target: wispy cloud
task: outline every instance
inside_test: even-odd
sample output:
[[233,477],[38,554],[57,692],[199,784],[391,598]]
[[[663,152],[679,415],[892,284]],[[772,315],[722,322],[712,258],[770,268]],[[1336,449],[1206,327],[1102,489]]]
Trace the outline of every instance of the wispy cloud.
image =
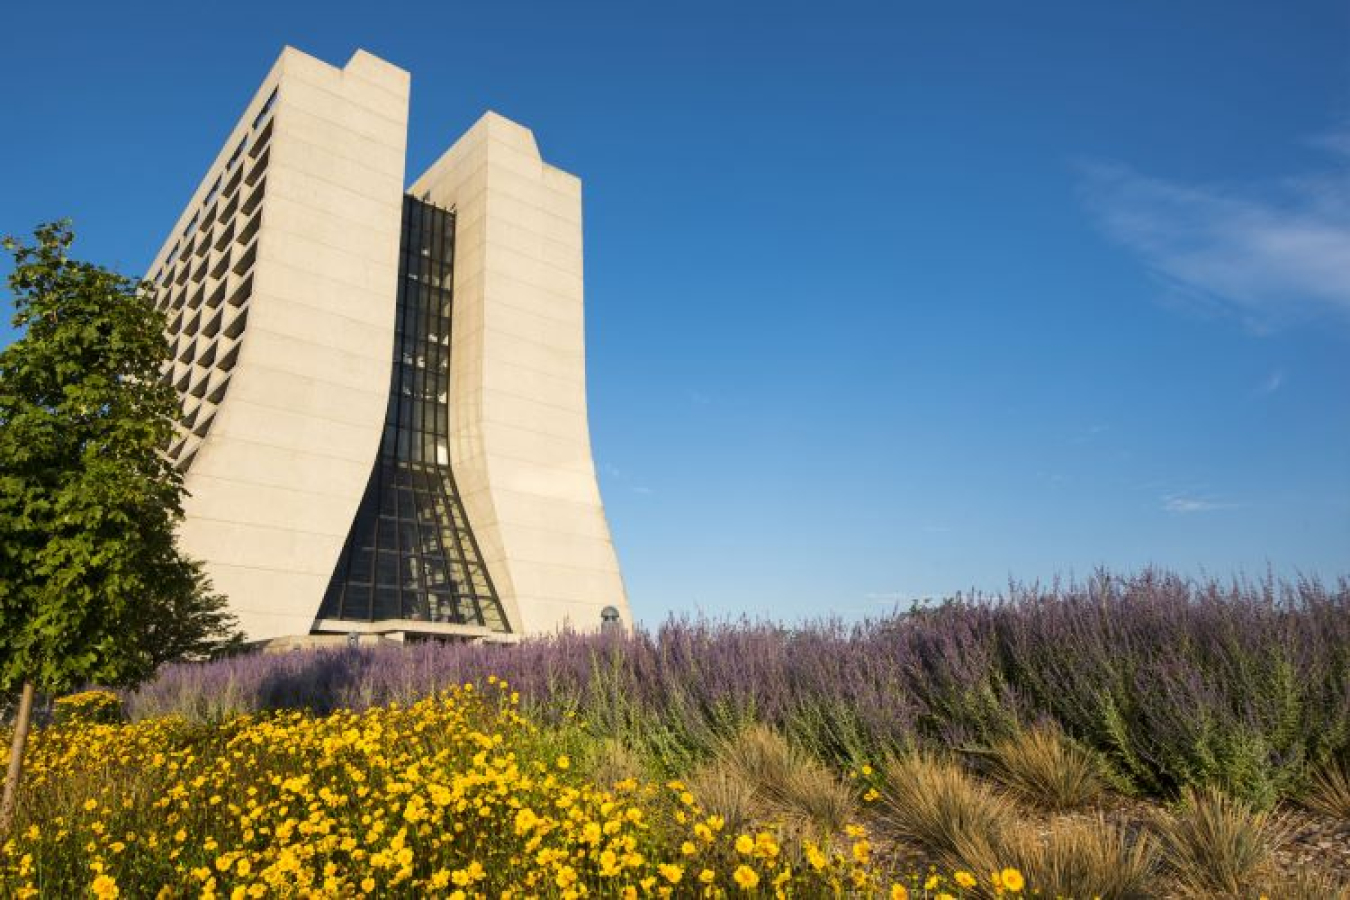
[[628,472],[620,469],[608,461],[601,461],[598,466],[598,472],[604,480],[625,484],[632,493],[642,495],[651,495],[655,493],[655,489],[644,484],[634,483]]
[[1254,327],[1264,328],[1320,310],[1350,319],[1350,135],[1350,130],[1315,142],[1331,157],[1325,169],[1273,183],[1233,187],[1181,183],[1143,175],[1121,165],[1084,166],[1084,196],[1108,236],[1131,250],[1180,297],[1197,304],[1236,312]]
[[1224,502],[1202,497],[1185,495],[1163,495],[1162,500],[1162,509],[1170,513],[1179,514],[1190,514],[1223,510],[1235,508],[1235,504]]
[[1256,388],[1254,394],[1259,397],[1269,396],[1282,388],[1285,381],[1284,371],[1276,369]]

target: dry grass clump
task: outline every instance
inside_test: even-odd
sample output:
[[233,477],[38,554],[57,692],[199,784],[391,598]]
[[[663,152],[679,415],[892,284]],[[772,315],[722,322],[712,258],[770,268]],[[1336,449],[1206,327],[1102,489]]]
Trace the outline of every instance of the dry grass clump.
[[1313,772],[1309,790],[1303,799],[1304,805],[1316,812],[1338,819],[1350,820],[1350,761],[1332,761],[1325,764]]
[[1350,900],[1350,883],[1344,874],[1334,874],[1318,869],[1304,868],[1298,870],[1289,877],[1268,880],[1267,885],[1260,893],[1268,897],[1276,897],[1280,900]]
[[742,730],[718,746],[715,766],[728,778],[740,781],[749,787],[751,812],[763,819],[776,820],[812,839],[821,839],[840,832],[855,819],[857,808],[852,792],[822,763],[805,751],[792,745],[778,732],[761,723]]
[[1282,842],[1288,832],[1284,823],[1269,812],[1260,811],[1213,788],[1199,790],[1188,788],[1183,791],[1181,805],[1172,813],[1159,816],[1156,824],[1163,841],[1165,856],[1182,891],[1193,896],[1236,895],[1249,891],[1267,871],[1275,847]]
[[590,754],[588,760],[588,770],[593,780],[605,788],[610,789],[617,783],[629,780],[642,781],[647,775],[641,755],[627,744],[615,738],[607,738],[599,743]]
[[740,772],[731,770],[714,759],[694,770],[684,781],[687,788],[706,812],[723,817],[727,833],[738,834],[750,829],[755,817],[754,785]]
[[1005,835],[1015,820],[1015,808],[1007,799],[968,775],[955,763],[926,754],[914,754],[888,760],[883,769],[885,784],[879,803],[882,824],[897,838],[936,855],[947,865],[977,867],[975,871],[990,871],[989,866],[997,862]]
[[1097,799],[1104,789],[1095,759],[1086,751],[1072,742],[1056,727],[1038,726],[1020,732],[1010,738],[995,744],[988,751],[989,774],[1021,799],[1034,805],[1053,810],[1063,810],[1081,807]]
[[1017,826],[1005,836],[999,859],[990,861],[990,865],[1011,865],[1017,867],[1043,895],[1051,897],[1095,897],[1104,900],[1130,900],[1157,896],[1156,880],[1160,866],[1159,848],[1155,840],[1142,831],[1132,834],[1126,828],[1113,824],[1099,816],[1093,819],[1058,823],[1044,837],[1026,825]]

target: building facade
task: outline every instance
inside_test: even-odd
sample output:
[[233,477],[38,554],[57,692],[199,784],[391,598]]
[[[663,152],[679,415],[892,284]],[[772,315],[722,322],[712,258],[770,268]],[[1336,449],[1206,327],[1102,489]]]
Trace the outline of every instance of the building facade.
[[186,553],[199,559],[253,641],[363,634],[508,640],[567,628],[595,630],[608,607],[629,621],[626,597],[595,477],[586,411],[580,181],[543,161],[530,130],[489,112],[409,186],[404,178],[410,75],[360,50],[340,70],[288,47],[279,57],[170,233],[146,276],[166,317],[174,356],[163,373],[182,398],[182,415],[169,454],[184,475],[189,494],[179,540]]

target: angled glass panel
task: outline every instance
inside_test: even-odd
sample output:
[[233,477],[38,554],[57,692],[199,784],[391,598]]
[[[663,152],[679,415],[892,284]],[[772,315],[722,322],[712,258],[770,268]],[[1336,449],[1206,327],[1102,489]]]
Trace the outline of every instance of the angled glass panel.
[[395,339],[388,408],[380,449],[359,508],[319,612],[319,618],[364,621],[398,619],[478,625],[502,633],[510,630],[465,512],[448,460],[448,394],[454,216],[451,212],[405,196]]

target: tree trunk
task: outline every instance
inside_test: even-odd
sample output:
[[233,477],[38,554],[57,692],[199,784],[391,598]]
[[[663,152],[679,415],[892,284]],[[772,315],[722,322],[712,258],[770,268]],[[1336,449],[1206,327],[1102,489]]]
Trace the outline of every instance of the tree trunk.
[[0,802],[0,838],[7,837],[10,831],[16,806],[18,788],[22,771],[23,758],[30,726],[32,708],[35,690],[32,681],[24,681],[19,706],[14,723],[14,731],[7,773],[3,790],[3,798]]

